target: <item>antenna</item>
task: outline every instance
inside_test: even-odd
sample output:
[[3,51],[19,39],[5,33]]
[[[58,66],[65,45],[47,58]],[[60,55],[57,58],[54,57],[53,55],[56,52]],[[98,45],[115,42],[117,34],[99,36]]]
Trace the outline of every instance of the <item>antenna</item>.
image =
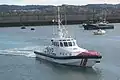
[[[65,38],[67,34],[67,32],[66,28],[62,25],[60,17],[60,8],[58,7],[57,6],[58,11],[57,15],[58,13],[57,18],[58,16],[57,21],[58,24],[57,29],[57,34],[59,38]],[[51,21],[54,22],[54,20]]]

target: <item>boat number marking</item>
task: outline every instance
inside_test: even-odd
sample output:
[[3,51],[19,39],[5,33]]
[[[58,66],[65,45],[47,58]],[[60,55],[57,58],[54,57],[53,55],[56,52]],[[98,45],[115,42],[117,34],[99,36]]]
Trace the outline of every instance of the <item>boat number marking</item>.
[[54,53],[54,49],[49,47],[46,48],[47,51],[46,52],[51,55],[57,55]]

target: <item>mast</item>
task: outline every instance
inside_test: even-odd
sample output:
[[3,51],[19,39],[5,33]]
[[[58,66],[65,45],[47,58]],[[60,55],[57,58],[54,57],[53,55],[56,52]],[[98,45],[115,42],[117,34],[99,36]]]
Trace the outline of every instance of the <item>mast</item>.
[[[60,9],[61,8],[57,7],[58,12],[57,13],[57,24],[58,22],[57,31],[57,37],[60,38],[65,38],[66,37],[68,33],[65,27],[62,25],[60,17]],[[54,20],[53,21],[54,23]]]
[[60,16],[59,11],[60,13],[60,8],[58,6],[58,28],[60,31],[60,25],[61,21],[60,20]]
[[66,6],[64,6],[64,12],[65,10],[64,14],[65,20],[65,25],[67,25],[67,20],[66,16],[67,18],[66,13]]
[[57,29],[58,33],[58,37],[61,38],[65,38],[67,34],[67,32],[64,26],[62,25],[60,24],[62,24],[60,18],[60,8],[58,6],[58,21],[57,19],[58,23],[58,28],[57,26],[58,30]]
[[103,21],[107,22],[106,21],[106,15],[107,17],[106,8],[104,11],[104,17]]
[[63,36],[62,30],[61,27],[60,23],[61,25],[60,17],[60,13],[59,15],[60,9],[58,6],[58,21],[57,19],[58,23],[58,28],[57,26],[58,30],[58,37],[62,38]]

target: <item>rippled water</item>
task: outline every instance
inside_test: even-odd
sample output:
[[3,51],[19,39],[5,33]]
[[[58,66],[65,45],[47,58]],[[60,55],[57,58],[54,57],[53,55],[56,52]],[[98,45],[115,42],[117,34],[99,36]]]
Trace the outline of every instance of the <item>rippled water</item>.
[[51,80],[120,80],[120,54],[120,24],[114,24],[116,29],[112,30],[106,30],[106,34],[104,35],[93,35],[93,31],[89,31],[83,30],[80,25],[67,25],[67,30],[68,28],[69,33],[72,37],[76,38],[78,43],[80,47],[86,48],[90,50],[95,50],[101,53],[103,57],[100,64],[96,64],[91,70],[91,68],[87,69],[72,67],[64,66],[56,64],[51,63],[43,60],[39,60],[35,58],[35,54],[32,52],[35,50],[41,50],[45,47],[43,46],[49,45],[50,39],[53,36],[51,32],[56,30],[52,28],[56,26],[36,26],[34,31],[31,31],[29,26],[28,28],[24,30],[20,29],[20,27],[16,27],[0,28],[0,79],[3,80]]

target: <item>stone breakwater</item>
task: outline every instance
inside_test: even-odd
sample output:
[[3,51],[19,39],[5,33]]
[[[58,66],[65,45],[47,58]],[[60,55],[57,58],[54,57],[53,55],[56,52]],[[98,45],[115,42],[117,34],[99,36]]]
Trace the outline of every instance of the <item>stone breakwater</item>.
[[[52,21],[54,18],[55,20],[57,16],[51,16],[45,15],[47,16],[35,15],[25,15],[21,16],[0,16],[0,27],[7,27],[12,26],[10,27],[15,26],[24,26],[22,25],[27,26],[32,26],[47,25],[51,25],[56,24],[58,23],[53,23]],[[66,19],[64,15],[61,16],[62,20],[62,22],[64,25],[66,21],[67,24],[79,24],[87,22],[89,20],[90,20],[94,20],[95,22],[98,20],[94,18],[94,19],[91,17],[93,16],[89,16],[89,19],[88,18],[88,16],[84,15],[68,15],[67,14]],[[119,23],[120,21],[120,17],[116,16],[118,17],[114,17],[108,16],[107,19],[107,21],[114,23]]]

